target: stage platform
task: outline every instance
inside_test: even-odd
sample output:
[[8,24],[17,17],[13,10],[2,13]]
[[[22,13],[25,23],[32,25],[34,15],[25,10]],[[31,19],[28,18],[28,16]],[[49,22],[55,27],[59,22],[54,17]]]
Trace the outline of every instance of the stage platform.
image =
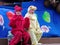
[[[60,45],[60,37],[56,38],[58,37],[54,38],[42,38],[39,42],[43,44],[41,45]],[[0,39],[0,45],[8,45],[8,39],[4,38],[5,39]]]
[[41,44],[44,45],[60,45],[60,36],[59,38],[55,37],[57,38],[42,38],[39,42],[43,43]]
[[60,37],[55,37],[57,38],[42,38],[39,42],[46,44],[48,44],[51,43],[49,44],[54,43],[60,43]]
[[54,43],[52,44],[41,44],[44,45],[60,45],[59,43]]

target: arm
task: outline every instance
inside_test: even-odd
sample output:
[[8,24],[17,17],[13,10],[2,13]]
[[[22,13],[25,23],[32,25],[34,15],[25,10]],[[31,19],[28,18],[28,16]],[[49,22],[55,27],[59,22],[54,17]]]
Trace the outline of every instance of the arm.
[[24,20],[24,29],[27,30],[28,30],[30,25],[30,21],[28,17],[27,16]]
[[9,26],[13,28],[16,26],[15,23],[16,21],[13,17],[10,21]]

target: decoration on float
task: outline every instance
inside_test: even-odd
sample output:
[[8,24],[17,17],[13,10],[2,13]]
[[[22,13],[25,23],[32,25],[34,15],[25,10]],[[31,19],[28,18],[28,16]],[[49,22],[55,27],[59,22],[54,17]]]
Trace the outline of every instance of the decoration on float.
[[0,15],[0,25],[2,26],[4,24],[4,20],[2,15]]
[[45,11],[42,17],[45,22],[50,23],[51,22],[50,17],[50,16],[49,12]]
[[0,15],[0,26],[4,27],[3,28],[3,31],[5,27],[4,24],[4,20],[2,15]]
[[48,26],[44,25],[42,25],[41,28],[42,31],[48,33],[50,31]]

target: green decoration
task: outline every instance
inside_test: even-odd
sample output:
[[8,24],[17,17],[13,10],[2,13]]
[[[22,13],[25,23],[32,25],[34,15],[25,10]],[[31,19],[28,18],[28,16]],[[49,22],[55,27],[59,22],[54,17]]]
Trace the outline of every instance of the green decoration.
[[50,17],[50,16],[49,12],[45,11],[42,17],[43,17],[43,20],[48,23],[50,23],[51,22]]

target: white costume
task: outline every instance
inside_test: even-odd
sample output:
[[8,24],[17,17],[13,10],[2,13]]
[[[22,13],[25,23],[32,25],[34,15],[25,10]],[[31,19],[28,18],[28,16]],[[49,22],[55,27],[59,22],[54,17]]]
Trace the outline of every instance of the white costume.
[[25,17],[29,17],[30,21],[30,26],[29,31],[28,31],[31,37],[32,45],[37,45],[39,40],[40,40],[43,32],[41,30],[37,19],[36,14],[31,14],[30,15],[29,10],[33,9],[36,10],[36,7],[34,6],[30,6],[28,9],[28,11],[26,15],[25,16]]

